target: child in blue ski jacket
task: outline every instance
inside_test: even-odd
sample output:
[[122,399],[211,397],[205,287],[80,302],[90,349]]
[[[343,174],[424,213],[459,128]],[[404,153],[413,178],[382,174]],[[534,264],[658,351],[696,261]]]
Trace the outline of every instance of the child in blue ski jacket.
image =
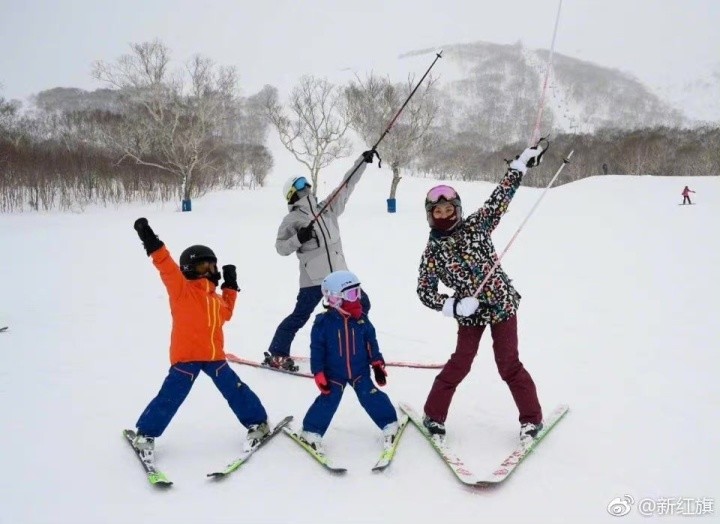
[[361,405],[379,428],[383,431],[385,448],[392,446],[398,430],[396,411],[388,396],[377,388],[370,377],[371,368],[378,386],[384,386],[386,382],[385,362],[379,348],[374,327],[362,310],[360,282],[354,274],[348,271],[336,271],[327,276],[320,286],[326,302],[327,311],[317,315],[311,331],[311,371],[321,393],[310,407],[303,420],[303,430],[300,437],[318,452],[322,453],[321,440],[328,428],[342,398],[345,387],[349,385],[354,389]]

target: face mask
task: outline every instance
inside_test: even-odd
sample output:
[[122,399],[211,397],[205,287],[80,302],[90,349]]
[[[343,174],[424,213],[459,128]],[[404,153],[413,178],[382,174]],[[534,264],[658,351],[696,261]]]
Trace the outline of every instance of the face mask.
[[435,230],[436,229],[443,232],[448,232],[452,230],[459,222],[457,214],[455,214],[448,218],[440,218],[442,219],[434,218],[433,220]]
[[217,286],[218,286],[221,278],[221,273],[216,271],[215,273],[209,273],[205,275],[205,279],[206,278]]
[[353,302],[345,301],[344,300],[340,308],[345,311],[353,317],[353,318],[358,319],[362,316],[363,312],[362,308],[362,304],[359,299]]

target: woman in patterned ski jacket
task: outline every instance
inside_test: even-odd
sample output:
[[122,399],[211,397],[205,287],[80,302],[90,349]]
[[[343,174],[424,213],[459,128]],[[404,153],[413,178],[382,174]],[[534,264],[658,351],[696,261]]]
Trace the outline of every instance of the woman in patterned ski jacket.
[[[429,238],[420,263],[417,290],[417,294],[424,305],[456,319],[459,325],[455,351],[435,379],[425,404],[424,426],[433,434],[445,434],[445,422],[451,401],[457,387],[469,372],[486,326],[490,326],[496,363],[500,376],[507,384],[518,408],[522,439],[533,438],[542,427],[542,413],[533,380],[518,358],[517,312],[521,298],[506,274],[497,262],[498,258],[491,236],[508,207],[528,167],[538,165],[545,151],[539,145],[527,149],[509,164],[508,172],[481,208],[463,220],[461,198],[451,186],[436,186],[428,192],[425,203],[427,218],[431,229]],[[455,293],[452,297],[438,291],[440,281]],[[476,298],[475,293],[490,272],[490,276]]]

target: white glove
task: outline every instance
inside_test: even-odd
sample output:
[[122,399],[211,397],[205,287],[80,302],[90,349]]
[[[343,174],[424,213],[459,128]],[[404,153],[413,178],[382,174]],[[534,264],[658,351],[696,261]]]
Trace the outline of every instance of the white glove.
[[468,317],[475,313],[479,306],[479,300],[474,297],[465,297],[459,301],[455,309],[458,316]]
[[509,168],[520,172],[524,175],[528,167],[535,167],[541,163],[543,154],[544,154],[547,148],[543,149],[539,144],[538,146],[527,148],[514,160],[509,164]]
[[446,299],[443,305],[442,311],[443,315],[452,318],[454,318],[454,307],[455,299],[451,297]]
[[456,306],[455,303],[456,299],[451,297],[446,300],[443,306],[442,312],[445,316],[453,318],[455,317],[455,313],[460,317],[468,317],[475,313],[479,306],[479,300],[474,297],[466,297],[458,301]]

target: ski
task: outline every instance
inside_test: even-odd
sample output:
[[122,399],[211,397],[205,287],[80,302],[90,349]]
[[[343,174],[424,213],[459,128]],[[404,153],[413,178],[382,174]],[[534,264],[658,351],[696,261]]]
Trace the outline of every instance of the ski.
[[[404,367],[426,369],[440,369],[444,367],[445,363],[425,363],[409,361],[386,361],[385,364],[386,367]],[[310,360],[310,357],[304,356],[291,356],[295,362],[305,362]]]
[[8,330],[8,326],[3,326],[5,327],[0,327],[0,332],[4,332]]
[[562,418],[569,411],[569,406],[563,404],[555,408],[551,413],[543,422],[543,427],[536,437],[527,444],[519,444],[515,450],[504,460],[500,464],[491,474],[479,480],[478,485],[489,486],[497,485],[505,481],[517,467],[533,450]]
[[313,378],[313,376],[310,372],[309,368],[309,364],[303,368],[297,371],[292,371],[280,368],[277,368],[266,365],[261,362],[254,361],[239,357],[231,353],[226,353],[226,357],[228,361],[233,363],[252,366],[254,367],[287,374],[309,378]]
[[554,409],[544,421],[543,429],[528,444],[522,443],[488,475],[481,477],[473,473],[464,463],[447,445],[444,437],[431,436],[422,423],[422,417],[407,404],[400,404],[400,408],[409,416],[411,420],[441,456],[452,470],[460,481],[467,485],[482,487],[496,486],[505,481],[523,460],[528,456],[550,431],[564,416],[569,411],[569,406],[563,404]]
[[403,413],[398,421],[398,430],[394,441],[391,447],[387,449],[384,449],[380,457],[372,469],[372,471],[383,471],[389,466],[394,457],[402,434],[409,421],[408,415]]
[[[310,361],[309,357],[299,356],[293,356],[291,357],[299,368],[299,371],[291,371],[280,368],[276,368],[266,365],[261,362],[248,359],[230,353],[226,353],[226,357],[228,361],[233,363],[250,366],[302,377],[313,378],[310,368]],[[388,367],[400,367],[426,369],[441,369],[445,364],[437,363],[427,363],[396,361],[390,361],[385,364]]]
[[168,479],[165,474],[156,468],[153,461],[144,459],[138,451],[133,445],[133,440],[136,435],[135,431],[126,429],[123,432],[124,437],[142,464],[147,476],[148,481],[154,486],[163,487],[168,487],[174,483]]
[[409,405],[405,403],[400,403],[401,410],[407,414],[410,420],[427,439],[460,481],[465,485],[474,486],[480,485],[481,479],[470,470],[465,464],[462,459],[455,454],[446,443],[444,436],[432,436],[428,431],[423,424],[421,416]]
[[444,367],[445,363],[426,363],[407,361],[390,361],[385,363],[386,367],[404,367],[408,368],[429,369],[441,369]]
[[327,470],[336,474],[343,474],[348,470],[345,468],[336,466],[332,464],[326,454],[322,453],[319,453],[301,439],[297,433],[293,431],[290,427],[287,426],[282,428],[283,432],[286,434]]
[[293,420],[293,416],[287,416],[274,426],[270,432],[257,444],[249,449],[244,451],[239,457],[228,464],[224,469],[206,474],[209,477],[218,479],[223,478],[241,467],[249,458],[252,455],[276,435],[288,424]]

